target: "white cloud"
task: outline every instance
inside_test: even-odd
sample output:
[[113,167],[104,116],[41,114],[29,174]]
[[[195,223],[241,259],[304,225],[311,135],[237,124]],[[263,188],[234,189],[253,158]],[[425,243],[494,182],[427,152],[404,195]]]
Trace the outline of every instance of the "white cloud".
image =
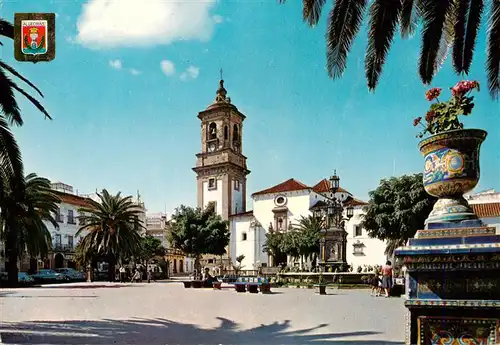
[[218,15],[213,15],[215,16],[212,16],[213,21],[217,24],[219,24],[223,22],[224,18],[222,16]]
[[132,68],[128,70],[130,71],[129,72],[133,75],[136,76],[141,74],[142,72],[136,69]]
[[122,67],[122,61],[117,59],[115,60],[111,60],[109,61],[109,65],[114,69],[121,69]]
[[183,81],[188,81],[186,80],[196,79],[199,75],[199,68],[195,66],[190,66],[181,74],[180,79]]
[[160,63],[160,67],[163,73],[168,76],[175,74],[175,66],[172,61],[166,60],[162,60]]
[[122,46],[149,46],[161,44],[169,44],[175,41],[184,40],[197,40],[206,41],[211,38],[215,24],[210,12],[217,0],[191,1],[139,0],[90,0],[82,6],[82,11],[77,21],[77,32],[76,41],[90,48],[110,48]]

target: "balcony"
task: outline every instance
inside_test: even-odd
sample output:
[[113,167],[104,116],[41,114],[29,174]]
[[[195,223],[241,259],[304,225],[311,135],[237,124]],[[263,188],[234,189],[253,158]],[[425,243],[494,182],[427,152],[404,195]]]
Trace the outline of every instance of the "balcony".
[[55,243],[53,247],[54,251],[60,251],[64,252],[69,251],[73,251],[74,249],[74,248],[73,244],[67,244]]

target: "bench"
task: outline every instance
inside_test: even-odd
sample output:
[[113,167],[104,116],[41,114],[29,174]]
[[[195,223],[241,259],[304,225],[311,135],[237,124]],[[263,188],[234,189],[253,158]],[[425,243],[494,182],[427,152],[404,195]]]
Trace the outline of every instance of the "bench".
[[260,286],[260,292],[264,294],[272,293],[271,292],[271,284],[269,283],[261,283]]
[[258,291],[259,283],[247,283],[246,287],[247,287],[249,293],[258,293]]
[[246,283],[242,282],[235,282],[234,284],[233,282],[235,289],[235,291],[238,292],[246,292]]

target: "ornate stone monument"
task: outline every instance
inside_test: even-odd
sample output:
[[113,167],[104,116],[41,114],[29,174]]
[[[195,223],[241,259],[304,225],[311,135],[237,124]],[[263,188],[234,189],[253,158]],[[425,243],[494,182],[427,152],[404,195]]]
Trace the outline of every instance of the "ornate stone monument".
[[408,246],[396,249],[396,257],[406,266],[406,299],[404,303],[407,308],[406,344],[417,345],[445,344],[456,345],[466,344],[489,345],[500,344],[500,235],[496,235],[496,228],[484,226],[474,213],[463,196],[477,185],[479,178],[479,149],[486,136],[486,131],[470,129],[445,132],[430,137],[420,142],[420,150],[425,157],[424,186],[428,193],[439,198],[426,222],[425,229],[419,230],[414,238],[409,240]]

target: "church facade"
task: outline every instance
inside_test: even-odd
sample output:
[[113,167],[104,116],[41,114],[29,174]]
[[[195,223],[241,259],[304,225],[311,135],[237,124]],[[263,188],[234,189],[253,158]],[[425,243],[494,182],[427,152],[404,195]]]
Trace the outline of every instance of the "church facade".
[[[259,266],[264,267],[275,266],[279,260],[263,252],[264,245],[266,241],[266,234],[270,231],[286,232],[299,222],[300,218],[312,215],[311,209],[319,202],[331,197],[328,180],[324,179],[310,186],[292,178],[279,184],[252,194],[253,210],[231,215],[230,219],[231,235],[230,248],[234,258],[240,255],[246,256],[242,263],[245,269],[255,269]],[[349,192],[340,187],[334,197],[343,202],[344,207],[352,206],[354,211],[351,219],[346,221],[345,228],[347,235],[347,247],[345,255],[348,264],[354,268],[367,266],[380,265],[385,262],[385,242],[369,237],[365,229],[360,226],[362,220],[363,208],[366,203],[356,198]],[[289,258],[285,258],[289,266],[301,266],[300,260],[294,261]],[[310,268],[310,263],[306,262],[304,269]]]

